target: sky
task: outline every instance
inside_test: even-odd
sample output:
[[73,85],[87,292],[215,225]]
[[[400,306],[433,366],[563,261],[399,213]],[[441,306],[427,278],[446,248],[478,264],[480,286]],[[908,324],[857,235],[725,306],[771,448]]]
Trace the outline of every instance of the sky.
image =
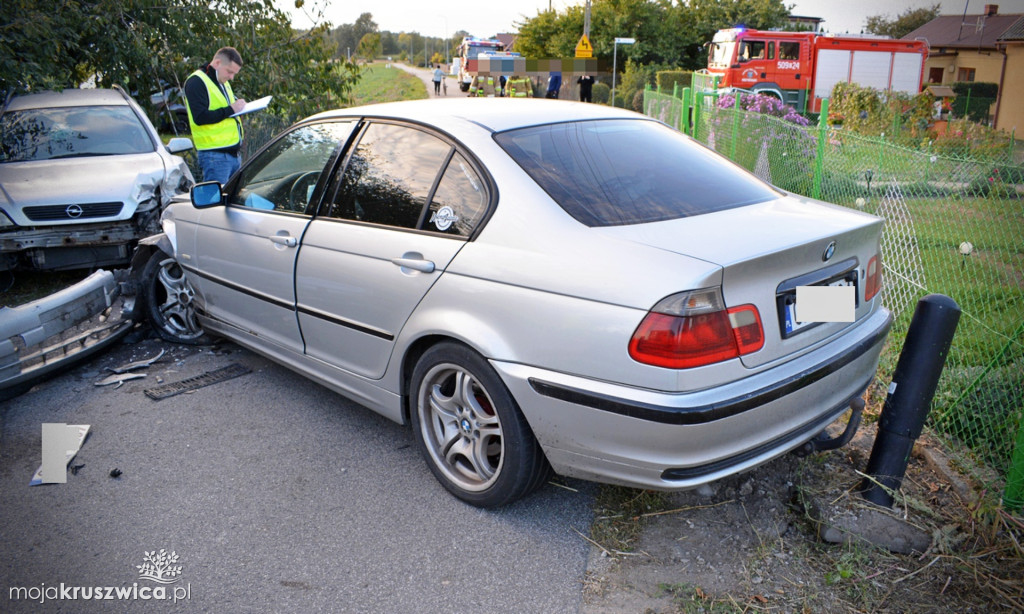
[[[505,0],[494,2],[475,0],[383,0],[379,3],[347,0],[304,0],[307,7],[326,7],[323,16],[335,26],[355,22],[363,12],[371,13],[380,30],[395,32],[414,32],[433,37],[447,37],[459,30],[464,30],[475,36],[488,37],[497,33],[517,31],[516,24],[550,7],[562,12],[567,6],[582,5],[585,0]],[[1024,13],[1024,0],[784,0],[787,6],[794,5],[790,14],[825,18],[824,29],[832,33],[860,32],[867,16],[886,15],[892,18],[910,8],[928,7],[938,2],[942,14],[963,14],[966,2],[968,14],[981,14],[985,4],[998,4],[1000,13]],[[277,0],[279,6],[292,15],[294,27],[307,28],[313,22],[294,8],[294,0]]]

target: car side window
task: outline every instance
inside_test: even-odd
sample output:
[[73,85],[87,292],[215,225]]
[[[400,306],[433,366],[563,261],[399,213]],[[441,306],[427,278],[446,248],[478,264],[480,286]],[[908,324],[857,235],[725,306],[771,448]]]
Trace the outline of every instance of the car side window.
[[463,237],[468,237],[482,218],[487,208],[488,198],[484,183],[465,157],[456,152],[449,163],[431,201],[423,229]]
[[412,229],[420,228],[427,203],[442,168],[453,149],[450,144],[431,134],[412,127],[382,123],[370,123],[350,157],[344,172],[331,190],[333,198],[325,212],[328,217]]
[[250,208],[295,213],[305,213],[312,199],[321,174],[334,152],[346,142],[355,125],[354,120],[315,124],[298,128],[279,139],[243,168],[238,179],[237,188],[229,199],[229,204]]

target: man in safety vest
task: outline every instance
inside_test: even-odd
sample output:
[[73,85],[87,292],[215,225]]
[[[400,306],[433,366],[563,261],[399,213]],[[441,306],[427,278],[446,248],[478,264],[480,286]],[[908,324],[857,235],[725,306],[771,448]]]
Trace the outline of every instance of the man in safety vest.
[[236,99],[229,83],[240,70],[242,63],[241,55],[233,47],[223,47],[217,51],[212,61],[189,76],[185,83],[186,105],[193,140],[204,181],[218,181],[223,185],[240,166],[240,151],[243,135],[243,130],[239,119],[233,115],[243,110],[247,101],[243,99]]

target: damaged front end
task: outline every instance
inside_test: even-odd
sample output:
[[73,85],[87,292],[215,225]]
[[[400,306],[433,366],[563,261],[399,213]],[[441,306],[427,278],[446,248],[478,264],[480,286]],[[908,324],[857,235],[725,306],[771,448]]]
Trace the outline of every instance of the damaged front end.
[[[34,180],[0,186],[0,270],[62,270],[123,266],[128,263],[138,240],[160,231],[159,219],[162,211],[174,196],[188,191],[194,181],[186,164],[182,160],[178,165],[167,170],[136,173],[134,178],[125,177],[121,168],[112,168],[105,180],[111,184],[128,183],[131,187],[126,192],[98,189],[53,194],[52,178],[41,176]],[[83,185],[64,174],[61,183]],[[50,181],[49,188],[42,185],[42,181]],[[45,203],[39,194],[47,194]]]
[[48,296],[14,308],[6,307],[0,309],[0,400],[5,400],[26,392],[31,386],[57,371],[101,351],[123,337],[132,329],[134,321],[122,314],[120,277],[127,275],[127,271],[112,272],[101,269],[75,285]]

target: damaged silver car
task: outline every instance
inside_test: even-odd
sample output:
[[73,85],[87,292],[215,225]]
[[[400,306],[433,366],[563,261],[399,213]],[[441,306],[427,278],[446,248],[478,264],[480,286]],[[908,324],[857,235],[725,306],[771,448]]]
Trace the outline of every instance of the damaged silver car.
[[184,159],[176,154],[193,148],[190,138],[173,138],[166,146],[138,104],[121,89],[78,89],[17,96],[6,101],[0,116],[0,270],[28,269],[63,270],[127,265],[137,240],[158,231],[160,213],[173,196],[187,191],[195,181]]
[[[544,484],[549,473],[641,488],[680,491],[750,469],[812,440],[851,408],[844,438],[854,433],[892,318],[881,302],[880,218],[779,191],[678,132],[650,118],[600,105],[551,101],[462,98],[400,102],[322,113],[297,124],[252,156],[225,186],[207,181],[170,205],[162,215],[163,234],[142,242],[134,261],[140,306],[163,338],[195,344],[204,334],[223,336],[272,359],[400,423],[408,424],[431,471],[449,492],[474,506],[493,507],[511,502]],[[819,294],[828,313],[812,314]]]

